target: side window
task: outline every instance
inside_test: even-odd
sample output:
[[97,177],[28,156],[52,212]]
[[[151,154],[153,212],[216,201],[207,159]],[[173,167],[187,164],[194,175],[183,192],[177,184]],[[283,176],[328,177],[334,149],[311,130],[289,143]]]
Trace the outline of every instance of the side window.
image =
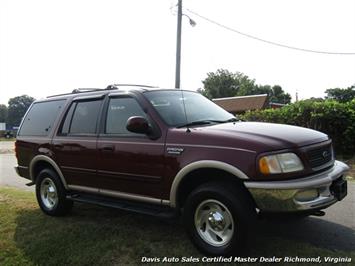
[[61,131],[61,135],[67,135],[69,133],[70,125],[72,118],[74,110],[75,110],[76,104],[77,103],[73,102],[69,110],[66,115],[66,117],[62,126]]
[[145,113],[141,107],[134,98],[130,98],[114,98],[110,99],[108,107],[106,122],[105,133],[108,134],[123,134],[136,135],[135,133],[129,132],[126,128],[126,123],[129,117],[134,116],[141,116],[146,117]]
[[73,102],[67,114],[65,119],[60,133],[61,135],[74,134],[96,134],[97,120],[100,110],[102,100],[94,100],[90,101]]
[[19,132],[19,136],[48,136],[58,115],[60,114],[64,104],[65,104],[65,100],[60,100],[56,101],[52,101],[35,103],[33,105],[24,119],[23,123]]

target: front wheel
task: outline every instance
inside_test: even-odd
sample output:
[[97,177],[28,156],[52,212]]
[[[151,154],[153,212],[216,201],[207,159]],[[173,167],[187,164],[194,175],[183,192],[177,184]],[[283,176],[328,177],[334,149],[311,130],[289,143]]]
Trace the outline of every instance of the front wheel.
[[242,188],[213,182],[201,185],[190,194],[186,201],[184,209],[183,218],[186,230],[197,248],[204,253],[211,255],[228,255],[241,253],[245,250],[246,244],[246,240],[251,223],[255,218],[255,211],[248,195]]
[[71,209],[73,205],[73,202],[67,199],[65,189],[61,182],[58,176],[53,170],[49,169],[43,169],[39,174],[36,180],[36,195],[38,203],[42,211],[47,214],[53,216],[61,216],[67,214]]

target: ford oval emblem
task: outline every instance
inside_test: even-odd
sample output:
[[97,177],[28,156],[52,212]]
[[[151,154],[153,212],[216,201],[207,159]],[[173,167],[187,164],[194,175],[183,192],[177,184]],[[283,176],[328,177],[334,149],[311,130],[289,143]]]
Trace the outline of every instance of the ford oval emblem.
[[324,157],[322,158],[326,158],[329,154],[328,151],[323,151],[322,156]]

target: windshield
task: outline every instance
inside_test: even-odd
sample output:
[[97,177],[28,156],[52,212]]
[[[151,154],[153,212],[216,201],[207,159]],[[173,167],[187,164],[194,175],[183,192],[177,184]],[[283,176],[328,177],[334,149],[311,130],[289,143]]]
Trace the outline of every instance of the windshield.
[[[163,119],[168,125],[175,127],[193,125],[219,123],[232,121],[235,117],[220,107],[197,92],[184,91],[178,90],[174,91],[172,90],[167,90],[165,91],[149,91],[144,93],[147,98]],[[186,117],[184,111],[184,105],[185,103]]]

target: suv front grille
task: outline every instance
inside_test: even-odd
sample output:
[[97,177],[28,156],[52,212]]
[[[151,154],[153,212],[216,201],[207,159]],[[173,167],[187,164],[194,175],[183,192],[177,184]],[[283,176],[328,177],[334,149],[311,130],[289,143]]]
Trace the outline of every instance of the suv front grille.
[[328,144],[322,147],[318,147],[307,151],[307,155],[311,168],[314,170],[320,169],[328,166],[330,161],[332,161],[333,157],[331,144]]

